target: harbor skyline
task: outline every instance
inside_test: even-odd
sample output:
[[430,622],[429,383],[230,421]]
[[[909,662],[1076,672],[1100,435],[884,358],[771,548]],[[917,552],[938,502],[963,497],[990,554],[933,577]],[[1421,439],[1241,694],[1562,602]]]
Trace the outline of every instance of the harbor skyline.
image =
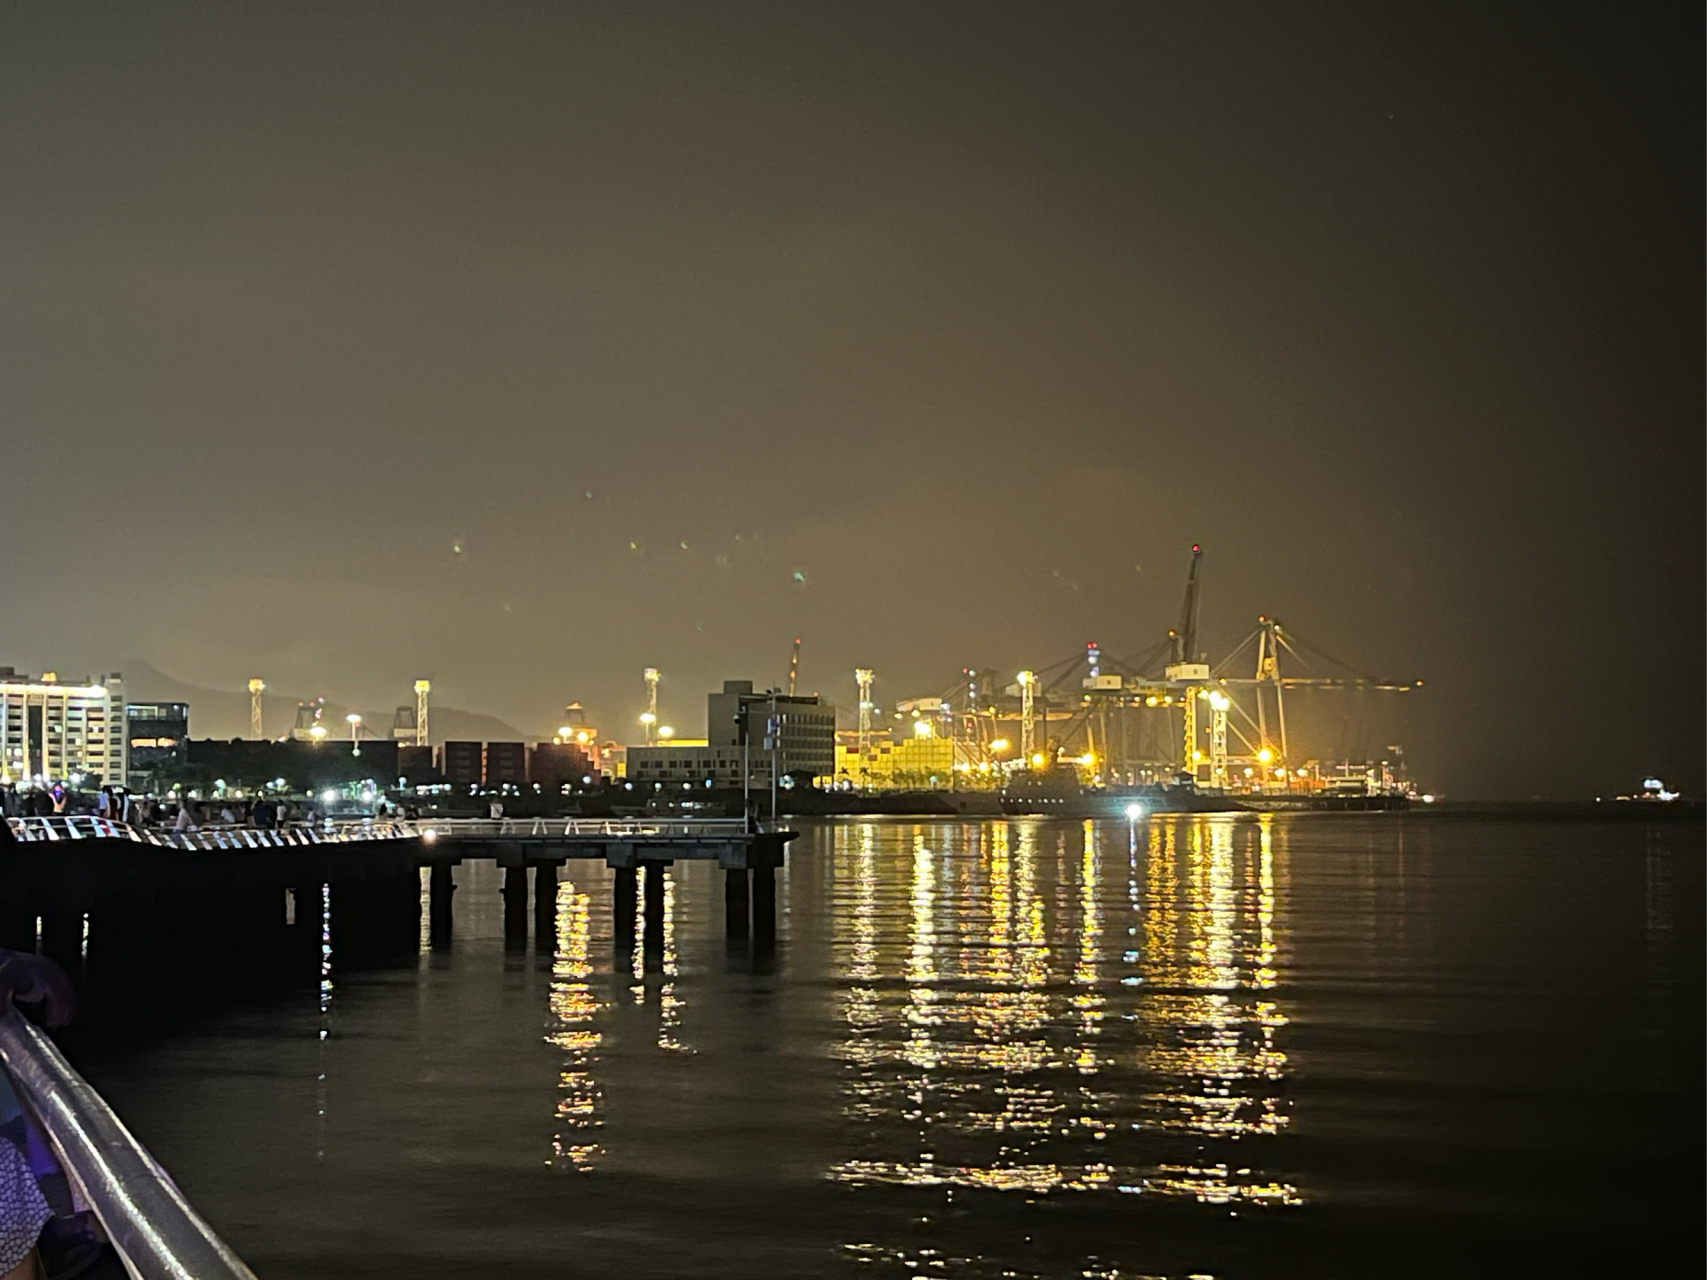
[[[1395,11],[1353,25],[1317,9],[1216,18],[1161,9],[989,10],[976,22],[883,8],[776,19],[764,8],[489,15],[471,31],[448,9],[222,16],[165,6],[144,16],[25,8],[3,20],[4,234],[8,522],[45,535],[29,608],[0,611],[0,661],[113,669],[138,658],[180,679],[230,690],[251,676],[368,707],[427,672],[454,702],[523,725],[543,686],[621,714],[639,665],[656,665],[696,692],[731,674],[779,679],[795,635],[816,688],[870,665],[898,689],[929,690],[967,664],[1018,670],[1093,640],[1123,653],[1172,622],[1183,546],[1209,547],[1203,628],[1229,647],[1267,612],[1374,671],[1426,673],[1433,693],[1406,746],[1460,795],[1592,794],[1645,769],[1701,780],[1702,604],[1698,138],[1682,46],[1577,16]],[[71,520],[69,477],[96,464],[119,488]],[[1571,692],[1634,665],[1643,692],[1615,697]]]
[[22,0],[0,18],[0,1277],[704,1277],[1245,1280],[1660,1273],[1701,1252],[1707,661],[1707,241],[1701,9],[1086,1],[474,3],[64,5]]

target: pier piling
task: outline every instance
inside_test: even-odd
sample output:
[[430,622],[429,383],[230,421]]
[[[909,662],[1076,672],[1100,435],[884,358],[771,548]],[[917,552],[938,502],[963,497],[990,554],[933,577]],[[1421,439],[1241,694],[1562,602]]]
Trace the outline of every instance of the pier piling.
[[756,946],[767,947],[774,945],[776,934],[775,872],[771,866],[752,868],[752,919],[753,938]]
[[455,888],[451,864],[446,863],[434,863],[430,870],[429,893],[429,936],[431,948],[435,951],[448,950],[451,944],[453,911],[452,899]]
[[616,950],[621,954],[629,954],[633,951],[637,901],[637,873],[634,867],[618,867],[613,870],[613,939]]
[[525,947],[527,939],[527,914],[528,902],[527,871],[524,865],[505,867],[505,876],[503,889],[504,909],[504,932],[506,949]]
[[552,954],[556,948],[557,877],[558,863],[537,863],[533,869],[534,943],[536,952]]
[[648,862],[645,866],[645,902],[643,956],[644,968],[649,971],[661,970],[663,962],[666,863]]
[[749,874],[745,868],[726,870],[724,901],[726,939],[745,941],[749,934]]

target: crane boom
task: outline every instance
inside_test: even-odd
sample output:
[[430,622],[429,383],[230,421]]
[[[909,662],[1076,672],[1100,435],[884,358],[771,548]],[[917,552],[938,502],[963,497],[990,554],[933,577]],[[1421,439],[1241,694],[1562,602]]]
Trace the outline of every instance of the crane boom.
[[795,696],[800,657],[801,639],[795,638],[793,646],[788,679],[788,693],[790,697]]
[[1194,544],[1191,549],[1191,557],[1179,625],[1169,636],[1172,648],[1172,664],[1200,662],[1198,649],[1199,594],[1200,590],[1199,573],[1202,552],[1200,545]]

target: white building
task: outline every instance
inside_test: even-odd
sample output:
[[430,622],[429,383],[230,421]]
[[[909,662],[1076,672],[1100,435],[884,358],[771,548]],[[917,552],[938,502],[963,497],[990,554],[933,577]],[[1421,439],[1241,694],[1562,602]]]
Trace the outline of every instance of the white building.
[[[766,790],[770,785],[772,723],[779,777],[829,778],[835,769],[835,708],[812,696],[754,693],[751,681],[725,681],[722,691],[708,694],[708,738],[626,748],[626,777],[630,783],[677,789],[689,784],[732,788],[742,786],[744,764],[750,787]],[[743,749],[741,731],[743,717],[747,725],[747,747]]]
[[126,785],[128,778],[124,684],[120,674],[105,675],[97,682],[85,678],[82,684],[63,683],[51,672],[36,678],[0,666],[0,783],[38,782],[43,785],[70,781],[83,786]]

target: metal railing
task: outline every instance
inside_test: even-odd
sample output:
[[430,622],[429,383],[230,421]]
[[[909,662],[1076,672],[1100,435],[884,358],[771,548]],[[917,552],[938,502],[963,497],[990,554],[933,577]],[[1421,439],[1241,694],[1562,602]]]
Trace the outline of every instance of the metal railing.
[[732,837],[747,834],[749,829],[743,819],[673,819],[648,817],[627,819],[545,818],[463,818],[421,819],[408,825],[426,838],[601,838],[624,839],[643,837],[667,838]]
[[82,1199],[94,1212],[131,1272],[143,1280],[256,1280],[251,1271],[196,1212],[160,1166],[117,1117],[102,1097],[74,1070],[47,1037],[13,1009],[0,1016],[0,1064],[10,1077],[18,1098],[48,1136],[61,1165]]
[[411,823],[367,820],[287,824],[278,828],[262,829],[229,825],[205,825],[185,830],[145,828],[94,816],[51,816],[7,819],[19,843],[47,843],[98,839],[123,840],[163,848],[214,851],[298,847],[366,840],[415,839],[420,833]]
[[462,838],[495,839],[662,839],[733,838],[750,833],[743,819],[440,818],[411,820],[337,819],[315,823],[295,823],[269,829],[229,825],[207,825],[185,830],[145,828],[94,816],[51,816],[7,819],[18,842],[28,844],[71,842],[87,840],[125,840],[158,848],[209,851],[286,848],[378,840]]

